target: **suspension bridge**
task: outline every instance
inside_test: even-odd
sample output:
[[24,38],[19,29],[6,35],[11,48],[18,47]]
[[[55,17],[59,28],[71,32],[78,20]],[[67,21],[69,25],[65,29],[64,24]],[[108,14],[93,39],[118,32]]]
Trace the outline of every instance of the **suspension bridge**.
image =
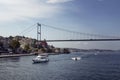
[[36,39],[39,41],[43,41],[43,39],[46,39],[47,42],[65,42],[80,41],[120,41],[120,37],[116,36],[110,36],[97,34],[85,33],[81,32],[73,31],[66,29],[56,27],[44,24],[36,23],[38,24],[35,24],[27,28],[20,33],[21,34],[23,35],[28,34],[31,32],[32,33],[34,32],[36,35]]

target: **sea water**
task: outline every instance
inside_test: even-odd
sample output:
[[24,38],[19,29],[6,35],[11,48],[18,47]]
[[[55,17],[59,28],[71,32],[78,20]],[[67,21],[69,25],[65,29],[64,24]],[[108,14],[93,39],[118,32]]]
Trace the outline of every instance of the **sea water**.
[[[9,58],[0,58],[0,80],[120,80],[120,52],[101,52],[97,53],[93,52],[79,52],[75,53],[76,52],[69,54],[54,55],[50,55],[49,58],[50,61],[46,63],[40,63],[34,64],[32,63],[32,59],[36,57],[34,56],[28,56]],[[80,57],[80,60],[72,60],[73,57]]]

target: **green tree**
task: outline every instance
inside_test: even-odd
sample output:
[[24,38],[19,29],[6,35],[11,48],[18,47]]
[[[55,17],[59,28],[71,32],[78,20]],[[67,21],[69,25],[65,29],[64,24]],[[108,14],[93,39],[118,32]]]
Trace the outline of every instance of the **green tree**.
[[0,40],[0,47],[3,47],[3,44]]
[[13,40],[10,42],[10,46],[12,49],[16,49],[20,47],[20,45],[19,41],[15,40]]
[[42,48],[39,50],[43,53],[45,53],[47,51],[43,48]]
[[30,48],[28,43],[27,46],[26,44],[24,48],[27,52]]
[[7,37],[11,40],[14,38],[11,36]]
[[4,49],[3,44],[0,40],[0,50],[3,50]]

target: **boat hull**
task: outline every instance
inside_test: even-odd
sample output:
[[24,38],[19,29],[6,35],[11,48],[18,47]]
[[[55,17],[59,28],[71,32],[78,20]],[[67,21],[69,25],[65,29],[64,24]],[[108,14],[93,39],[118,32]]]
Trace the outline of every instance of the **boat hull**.
[[31,60],[34,62],[32,63],[44,63],[50,61],[48,59],[46,60],[33,60],[35,59]]

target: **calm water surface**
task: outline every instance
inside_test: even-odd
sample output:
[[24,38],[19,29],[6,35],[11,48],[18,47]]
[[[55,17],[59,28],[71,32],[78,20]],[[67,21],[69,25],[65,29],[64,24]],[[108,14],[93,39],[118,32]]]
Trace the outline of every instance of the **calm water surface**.
[[[0,58],[0,80],[120,80],[120,52],[107,52],[95,54],[95,52],[91,53],[76,53],[57,55],[50,55],[49,57],[50,61],[47,63],[42,63],[34,64],[33,65],[32,60],[35,56],[29,56],[10,58]],[[73,57],[81,57],[81,60],[77,61],[73,61],[71,58]]]

